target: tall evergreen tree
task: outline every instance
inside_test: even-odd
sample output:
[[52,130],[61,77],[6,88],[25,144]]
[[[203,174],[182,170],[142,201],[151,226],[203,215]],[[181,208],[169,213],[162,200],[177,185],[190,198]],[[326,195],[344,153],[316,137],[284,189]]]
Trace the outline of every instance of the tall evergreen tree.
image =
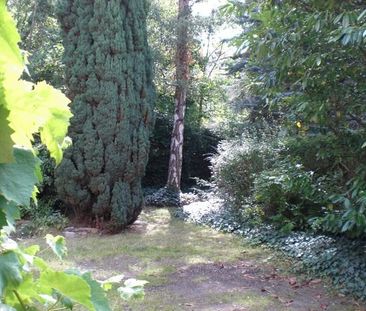
[[69,127],[69,134],[74,144],[65,152],[64,159],[56,173],[56,185],[60,196],[64,202],[74,209],[78,217],[107,221],[117,229],[122,228],[134,222],[140,213],[143,205],[143,197],[141,187],[141,179],[144,174],[149,150],[149,137],[153,121],[153,112],[152,108],[153,94],[151,59],[147,43],[146,24],[147,0],[62,0],[59,9],[59,19],[61,24],[65,49],[64,60],[66,67],[66,82],[74,116]]

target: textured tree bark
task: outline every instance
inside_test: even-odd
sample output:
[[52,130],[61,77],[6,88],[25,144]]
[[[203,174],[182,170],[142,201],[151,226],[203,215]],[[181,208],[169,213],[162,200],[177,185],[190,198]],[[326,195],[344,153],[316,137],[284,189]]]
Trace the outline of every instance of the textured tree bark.
[[188,29],[190,13],[189,0],[179,0],[178,22],[177,35],[176,69],[176,80],[175,103],[174,121],[171,140],[170,156],[168,173],[167,188],[179,192],[181,185],[181,177],[183,157],[184,127],[184,122],[186,106],[187,92],[189,77],[189,62],[190,58],[189,43],[189,33]]

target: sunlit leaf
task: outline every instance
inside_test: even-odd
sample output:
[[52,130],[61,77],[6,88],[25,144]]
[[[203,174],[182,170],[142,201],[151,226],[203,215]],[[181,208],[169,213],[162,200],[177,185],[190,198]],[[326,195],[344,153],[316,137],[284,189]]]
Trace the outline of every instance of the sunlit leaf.
[[136,299],[143,299],[143,298],[145,294],[144,289],[144,284],[145,286],[148,282],[143,280],[129,279],[124,282],[124,286],[117,289],[123,299],[129,301],[127,300]]
[[[7,119],[9,113],[5,107],[5,106],[1,105],[1,90],[0,92],[0,134],[1,132],[0,139],[0,147],[1,145],[0,154],[0,163],[7,163],[12,162],[14,161],[13,152],[13,147],[14,143],[12,139],[11,140],[11,135],[14,131],[10,128],[9,123]],[[0,82],[0,89],[1,87],[1,80]]]
[[23,62],[20,51],[18,45],[20,41],[20,37],[16,29],[15,24],[9,13],[7,12],[6,7],[6,0],[0,0],[0,48],[1,46],[0,55],[0,68],[5,69],[5,75],[15,76],[19,77],[23,70]]
[[62,236],[57,236],[55,237],[50,234],[47,234],[45,238],[47,243],[56,255],[62,260],[67,254],[67,250],[65,240],[66,239]]
[[68,274],[63,272],[58,272],[47,269],[49,270],[42,271],[40,276],[39,283],[40,288],[42,289],[44,294],[50,294],[52,293],[51,289],[57,290],[63,295],[80,304],[86,307],[90,310],[95,310],[93,305],[91,301],[91,289],[87,282],[80,276]]
[[130,279],[129,279],[124,282],[124,285],[127,287],[142,287],[150,282],[143,280],[132,279],[134,278]]

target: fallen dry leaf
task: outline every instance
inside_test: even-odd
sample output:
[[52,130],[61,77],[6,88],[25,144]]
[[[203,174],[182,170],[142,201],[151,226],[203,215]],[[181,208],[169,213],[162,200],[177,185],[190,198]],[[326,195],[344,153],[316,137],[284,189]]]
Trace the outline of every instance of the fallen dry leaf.
[[291,286],[295,286],[293,285],[297,284],[297,279],[294,277],[290,278],[289,279],[289,283]]
[[309,283],[309,285],[316,285],[321,283],[323,281],[320,279],[313,279],[315,280],[311,280]]

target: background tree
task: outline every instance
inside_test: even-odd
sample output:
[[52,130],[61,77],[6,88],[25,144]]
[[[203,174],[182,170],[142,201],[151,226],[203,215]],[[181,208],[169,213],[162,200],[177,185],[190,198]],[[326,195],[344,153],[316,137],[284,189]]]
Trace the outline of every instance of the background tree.
[[65,153],[64,159],[56,173],[57,177],[56,184],[60,195],[65,202],[73,208],[79,217],[103,219],[110,222],[116,228],[121,228],[135,221],[142,209],[143,199],[141,187],[141,179],[144,174],[149,148],[149,137],[153,122],[152,110],[153,94],[151,60],[147,42],[146,25],[147,1],[100,1],[86,4],[81,0],[71,1],[61,1],[59,16],[62,28],[65,50],[64,60],[66,68],[66,80],[69,98],[73,101],[72,108],[74,115],[69,128],[69,135],[73,140],[73,144]]
[[189,76],[189,64],[190,60],[189,39],[189,33],[188,29],[190,13],[189,0],[179,0],[177,35],[176,66],[176,76],[175,105],[173,128],[171,140],[170,157],[168,171],[167,187],[175,191],[180,191],[183,154],[184,128],[184,124],[186,105]]
[[33,82],[38,82],[44,80],[51,84],[55,87],[59,88],[63,88],[63,74],[64,68],[61,60],[63,52],[62,40],[60,30],[55,12],[55,1],[49,0],[8,0],[8,6],[15,20],[22,40],[20,44],[21,49],[26,52],[28,60],[27,68],[28,72],[23,75],[24,78]]

